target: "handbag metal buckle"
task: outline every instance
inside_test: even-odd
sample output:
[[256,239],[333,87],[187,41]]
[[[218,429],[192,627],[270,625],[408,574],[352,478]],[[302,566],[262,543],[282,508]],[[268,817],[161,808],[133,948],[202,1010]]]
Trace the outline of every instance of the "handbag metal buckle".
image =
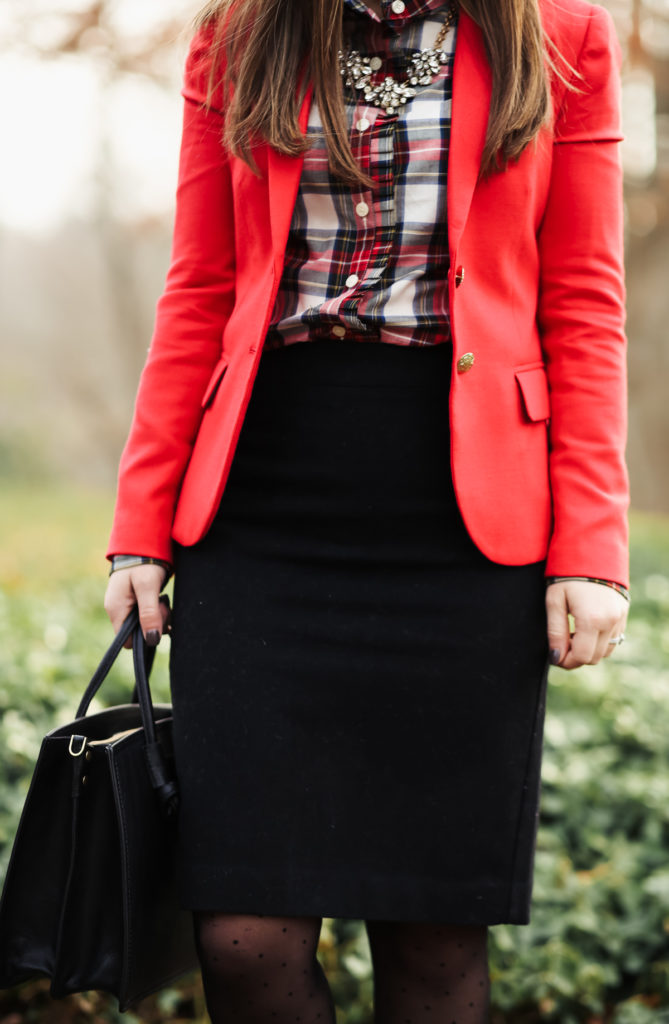
[[[70,738],[69,745],[68,749],[70,754],[74,757],[78,757],[82,755],[86,747],[87,737],[74,734]],[[82,741],[80,749],[76,751],[74,750],[72,745],[74,740],[78,739]]]

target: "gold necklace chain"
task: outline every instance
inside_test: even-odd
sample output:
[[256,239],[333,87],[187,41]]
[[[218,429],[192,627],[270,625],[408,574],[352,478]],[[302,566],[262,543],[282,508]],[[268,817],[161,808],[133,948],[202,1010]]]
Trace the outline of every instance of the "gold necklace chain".
[[339,52],[340,73],[347,88],[363,92],[365,102],[380,107],[388,114],[393,114],[416,95],[418,86],[430,85],[448,59],[448,55],[442,48],[446,35],[457,19],[457,4],[449,5],[445,19],[432,47],[416,51],[408,57],[410,68],[406,82],[399,83],[390,75],[386,75],[379,84],[372,83],[372,77],[383,65],[381,58],[363,57],[359,51]]

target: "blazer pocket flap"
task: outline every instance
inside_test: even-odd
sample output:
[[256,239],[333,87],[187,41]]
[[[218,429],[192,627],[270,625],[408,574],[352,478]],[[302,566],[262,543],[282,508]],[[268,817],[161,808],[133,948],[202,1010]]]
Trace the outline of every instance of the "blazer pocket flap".
[[527,416],[532,421],[548,420],[550,416],[550,398],[546,370],[542,365],[514,371],[519,386]]
[[221,356],[215,367],[201,401],[202,408],[207,408],[213,401],[217,391],[228,365],[228,361],[226,356]]

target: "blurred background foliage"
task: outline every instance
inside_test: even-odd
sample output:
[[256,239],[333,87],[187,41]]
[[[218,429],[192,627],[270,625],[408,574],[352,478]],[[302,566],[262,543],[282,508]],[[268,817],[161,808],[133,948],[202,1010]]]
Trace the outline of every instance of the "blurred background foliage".
[[[0,537],[0,880],[43,733],[72,717],[84,686],[111,636],[101,603],[106,578],[102,558],[111,518],[114,476],[167,265],[178,148],[181,67],[196,1],[175,0],[0,0],[0,121],[5,157],[0,163]],[[622,46],[630,400],[629,460],[633,494],[633,606],[627,642],[606,665],[572,674],[551,673],[532,924],[491,928],[494,1024],[647,1024],[669,1024],[669,475],[667,471],[669,343],[669,0],[607,0]],[[142,1003],[134,1014],[119,1015],[113,1000],[96,992],[53,1002],[43,981],[0,994],[0,1024],[34,1022],[206,1022],[200,978],[196,975]],[[333,988],[342,1024],[371,1023],[372,984],[367,943],[359,921],[327,919],[319,951]],[[99,699],[109,704],[126,701],[131,687],[129,658],[121,660]],[[156,699],[169,700],[166,639],[153,674]]]

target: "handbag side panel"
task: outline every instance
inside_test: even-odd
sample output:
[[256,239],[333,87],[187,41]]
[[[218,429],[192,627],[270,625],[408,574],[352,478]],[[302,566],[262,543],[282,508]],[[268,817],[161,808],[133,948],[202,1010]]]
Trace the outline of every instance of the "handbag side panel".
[[76,992],[98,989],[118,996],[123,969],[124,935],[122,907],[122,876],[119,852],[119,828],[112,784],[103,746],[86,748],[89,758],[70,759],[75,809],[70,849],[71,855],[70,872],[61,896],[62,912],[54,967],[52,973],[51,995],[57,998]]
[[13,845],[0,905],[0,988],[10,987],[38,974],[52,976],[57,967],[57,943],[64,893],[70,868],[73,815],[72,784],[73,759],[68,752],[69,737],[48,735],[43,740]]
[[[123,877],[125,950],[123,979],[119,998],[121,1009],[169,984],[173,979],[199,967],[193,936],[192,912],[182,907],[178,901],[176,821],[166,821],[162,815],[150,781],[142,747],[133,738],[135,749],[120,745],[108,751],[120,827],[120,849]],[[156,733],[173,774],[174,768],[171,733],[172,717],[157,722]]]

